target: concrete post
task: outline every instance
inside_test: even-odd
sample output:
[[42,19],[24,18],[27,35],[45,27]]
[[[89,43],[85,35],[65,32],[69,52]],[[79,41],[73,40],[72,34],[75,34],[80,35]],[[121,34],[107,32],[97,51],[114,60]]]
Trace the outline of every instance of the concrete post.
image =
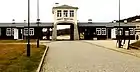
[[52,31],[52,40],[55,41],[57,40],[57,24],[54,24],[54,27]]
[[50,28],[47,28],[47,40],[50,40]]
[[77,24],[74,24],[74,40],[79,40],[79,36]]

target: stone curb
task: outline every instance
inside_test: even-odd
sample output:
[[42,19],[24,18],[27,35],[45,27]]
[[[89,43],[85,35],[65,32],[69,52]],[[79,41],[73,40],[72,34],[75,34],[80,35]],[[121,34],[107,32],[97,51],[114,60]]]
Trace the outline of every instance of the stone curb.
[[40,72],[45,58],[47,51],[48,53],[49,46],[47,46],[42,57],[39,65],[36,71],[36,72]]
[[128,52],[126,52],[118,50],[112,49],[108,47],[103,46],[92,43],[88,42],[84,42],[86,43],[98,46],[99,47],[101,47],[111,50],[122,53],[134,56],[140,58],[140,55],[138,55]]

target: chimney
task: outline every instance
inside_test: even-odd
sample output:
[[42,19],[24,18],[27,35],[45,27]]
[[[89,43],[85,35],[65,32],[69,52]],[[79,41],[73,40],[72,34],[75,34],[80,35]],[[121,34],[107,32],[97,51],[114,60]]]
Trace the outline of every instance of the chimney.
[[59,6],[59,3],[55,3],[55,7]]
[[116,23],[116,20],[113,20],[115,21],[113,21],[111,22]]
[[88,23],[92,23],[92,19],[88,19]]
[[137,19],[134,21],[139,22],[140,20],[140,19]]
[[15,24],[15,19],[13,19],[12,22],[12,24]]
[[124,20],[124,23],[127,24],[127,20]]

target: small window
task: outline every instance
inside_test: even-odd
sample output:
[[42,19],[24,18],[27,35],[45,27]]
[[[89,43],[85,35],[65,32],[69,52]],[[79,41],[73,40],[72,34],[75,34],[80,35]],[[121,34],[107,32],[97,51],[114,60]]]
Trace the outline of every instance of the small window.
[[102,28],[102,35],[106,35],[106,28]]
[[34,28],[30,28],[30,33],[29,31],[31,37],[32,36],[34,35]]
[[96,28],[96,33],[97,35],[101,35],[101,28]]
[[12,35],[11,28],[7,28],[6,30],[6,34],[7,36],[11,36]]
[[[34,28],[30,28],[29,31],[29,35],[32,36],[34,35]],[[24,35],[27,36],[28,36],[28,28],[24,28]]]
[[24,28],[24,35],[27,36],[28,34],[28,28]]

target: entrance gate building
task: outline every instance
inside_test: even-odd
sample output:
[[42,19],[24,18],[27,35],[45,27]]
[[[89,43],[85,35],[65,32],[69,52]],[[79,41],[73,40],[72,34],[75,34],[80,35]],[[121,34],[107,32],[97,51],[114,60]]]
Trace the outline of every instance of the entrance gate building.
[[52,35],[52,40],[57,40],[57,26],[58,24],[61,25],[59,24],[64,25],[70,25],[70,32],[71,30],[70,35],[70,39],[77,40],[79,40],[78,26],[77,23],[77,13],[78,7],[74,7],[66,5],[61,5],[63,6],[59,6],[53,7],[52,12],[54,17],[54,21]]

